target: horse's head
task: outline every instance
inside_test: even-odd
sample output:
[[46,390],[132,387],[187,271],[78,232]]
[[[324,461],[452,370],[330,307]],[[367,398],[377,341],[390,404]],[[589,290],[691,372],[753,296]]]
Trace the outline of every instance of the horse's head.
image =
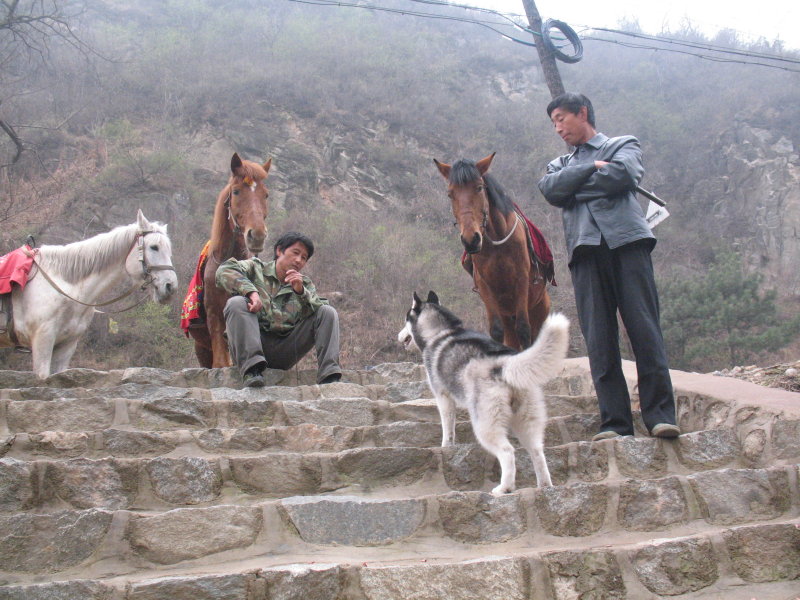
[[461,242],[468,253],[473,254],[480,252],[483,244],[483,236],[489,213],[489,202],[486,192],[483,177],[487,172],[494,157],[494,153],[476,162],[461,159],[451,166],[434,159],[436,166],[448,184],[448,195],[451,200],[453,213],[460,231]]
[[233,229],[239,228],[243,237],[248,250],[255,255],[263,251],[267,235],[268,199],[268,191],[264,183],[271,166],[271,158],[261,165],[254,162],[240,159],[238,153],[234,153],[231,160],[231,167],[232,175],[229,182],[230,192],[228,199],[229,220]]
[[167,225],[155,222],[149,222],[139,209],[137,216],[137,231],[136,236],[126,259],[125,267],[127,272],[133,281],[141,281],[149,288],[152,299],[165,305],[169,301],[177,288],[177,278],[175,270],[172,264],[172,253],[171,242],[167,234]]

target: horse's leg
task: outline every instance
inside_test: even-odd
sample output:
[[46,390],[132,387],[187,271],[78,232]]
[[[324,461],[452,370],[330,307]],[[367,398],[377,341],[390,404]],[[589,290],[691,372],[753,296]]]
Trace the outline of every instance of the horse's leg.
[[33,370],[40,379],[45,379],[50,375],[51,363],[55,338],[55,332],[50,328],[42,328],[35,332],[31,337],[31,352],[32,356]]
[[529,310],[529,318],[531,333],[531,343],[536,340],[543,324],[550,313],[551,305],[551,300],[546,288],[546,282],[541,285],[541,293],[537,295],[539,299],[535,303],[531,302]]
[[225,321],[214,311],[207,311],[207,324],[209,332],[211,338],[212,368],[230,367],[232,364],[229,353],[227,342],[223,335],[225,328]]
[[53,374],[61,372],[67,369],[69,366],[70,361],[76,350],[80,338],[75,337],[54,346],[52,353],[50,373]]
[[195,340],[195,353],[200,366],[204,368],[213,368],[213,353],[210,347],[199,342],[200,341]]

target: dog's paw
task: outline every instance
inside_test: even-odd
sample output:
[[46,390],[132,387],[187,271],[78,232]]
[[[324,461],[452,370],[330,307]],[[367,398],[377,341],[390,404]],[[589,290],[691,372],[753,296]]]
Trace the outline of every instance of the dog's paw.
[[493,489],[491,493],[495,496],[501,496],[507,493],[510,493],[514,491],[514,487],[505,486],[501,484],[497,486]]

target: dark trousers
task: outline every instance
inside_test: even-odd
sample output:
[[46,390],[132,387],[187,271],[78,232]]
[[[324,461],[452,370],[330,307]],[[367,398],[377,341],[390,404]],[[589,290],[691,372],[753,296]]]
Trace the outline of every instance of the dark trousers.
[[658,423],[676,424],[674,397],[662,333],[659,322],[659,305],[649,246],[639,243],[634,243],[610,250],[604,240],[599,247],[586,248],[570,266],[580,324],[587,346],[592,376],[598,398],[601,418],[601,431],[613,430],[622,435],[634,435],[628,390],[621,366],[617,310],[627,331],[636,360],[641,411],[645,425],[650,431]]
[[334,308],[328,305],[323,305],[311,316],[301,321],[285,336],[260,331],[257,315],[248,311],[247,300],[241,296],[234,296],[227,301],[224,311],[229,348],[232,360],[243,374],[252,367],[260,365],[271,368],[285,370],[289,369],[314,347],[316,351],[318,368],[317,378],[318,382],[335,373],[341,373],[339,362],[339,327],[338,314]]

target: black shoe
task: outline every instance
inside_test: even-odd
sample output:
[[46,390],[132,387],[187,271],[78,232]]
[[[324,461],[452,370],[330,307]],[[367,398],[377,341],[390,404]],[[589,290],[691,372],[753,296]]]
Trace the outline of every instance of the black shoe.
[[253,388],[265,387],[265,380],[262,374],[263,372],[263,366],[259,365],[248,370],[243,376],[243,381],[244,387]]
[[319,384],[321,385],[333,383],[340,381],[342,376],[341,373],[334,373],[325,377]]

